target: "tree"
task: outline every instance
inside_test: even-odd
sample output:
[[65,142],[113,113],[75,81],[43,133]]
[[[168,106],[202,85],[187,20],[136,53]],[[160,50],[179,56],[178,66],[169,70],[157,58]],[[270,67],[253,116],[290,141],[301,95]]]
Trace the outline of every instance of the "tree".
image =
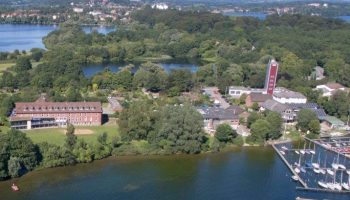
[[30,61],[30,58],[25,56],[22,56],[20,57],[16,60],[15,71],[18,72],[26,71],[31,69],[32,67],[32,65]]
[[157,112],[152,111],[156,109],[154,105],[150,102],[146,101],[135,101],[130,104],[129,108],[123,110],[120,114],[118,122],[120,128],[121,136],[122,141],[143,140],[147,139],[148,135],[154,128],[154,121],[153,117]]
[[226,123],[218,125],[218,126],[216,130],[215,137],[221,142],[228,142],[233,141],[231,140],[237,136],[237,132],[234,130],[232,128],[229,124],[224,124]]
[[255,111],[258,111],[259,109],[259,104],[256,102],[254,102],[251,108]]
[[8,162],[8,171],[9,175],[13,178],[18,177],[21,175],[22,168],[20,160],[16,157],[11,157],[9,161]]
[[268,138],[274,139],[278,139],[281,135],[281,130],[283,122],[283,121],[280,114],[275,112],[269,112],[266,117],[266,121],[268,121],[270,125],[271,130],[270,131],[268,135]]
[[30,50],[31,54],[31,58],[35,61],[37,62],[41,60],[40,59],[44,56],[43,55],[44,50],[37,48],[33,48]]
[[98,136],[97,140],[100,144],[104,145],[108,144],[107,143],[108,134],[105,132],[104,132]]
[[69,149],[73,149],[73,148],[75,145],[77,141],[77,136],[74,134],[75,130],[74,126],[72,124],[68,124],[67,126],[66,135],[65,143],[66,145]]
[[310,122],[314,120],[318,120],[317,116],[316,115],[312,110],[307,109],[303,109],[299,111],[297,115],[297,127],[302,130],[300,131],[307,132],[305,131],[309,130],[309,126]]
[[147,89],[148,90],[157,92],[162,90],[165,88],[166,78],[167,78],[166,74],[161,66],[149,62],[141,65],[139,70],[135,73],[133,83],[135,87],[143,87]]
[[162,141],[165,141],[165,145],[162,147],[169,149],[174,153],[180,152],[192,154],[201,152],[201,145],[205,143],[205,139],[203,129],[203,119],[201,115],[194,107],[187,105],[183,106],[167,106],[162,109],[160,116],[157,132],[155,140],[155,145]]
[[253,140],[254,141],[260,143],[269,138],[268,137],[268,136],[271,130],[271,126],[268,121],[267,121],[263,119],[259,119],[253,123],[251,127],[251,136]]
[[248,116],[247,121],[247,127],[250,128],[252,124],[256,121],[261,118],[261,115],[260,114],[256,112],[253,112]]
[[318,134],[320,133],[320,129],[321,129],[319,120],[313,119],[315,120],[311,120],[308,125],[308,128],[310,132],[314,134]]
[[168,89],[173,88],[178,88],[179,92],[189,91],[193,86],[192,75],[191,71],[182,69],[178,69],[176,70],[171,70],[171,71],[168,77],[168,82],[167,87]]

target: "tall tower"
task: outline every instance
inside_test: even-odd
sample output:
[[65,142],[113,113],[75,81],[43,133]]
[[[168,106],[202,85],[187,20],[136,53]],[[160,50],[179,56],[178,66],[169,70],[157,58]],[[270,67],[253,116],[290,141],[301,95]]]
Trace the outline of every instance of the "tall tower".
[[267,66],[267,69],[265,81],[265,85],[264,89],[265,89],[267,94],[272,95],[274,91],[276,84],[277,77],[278,71],[278,66],[279,66],[277,62],[273,59],[271,60],[270,60]]

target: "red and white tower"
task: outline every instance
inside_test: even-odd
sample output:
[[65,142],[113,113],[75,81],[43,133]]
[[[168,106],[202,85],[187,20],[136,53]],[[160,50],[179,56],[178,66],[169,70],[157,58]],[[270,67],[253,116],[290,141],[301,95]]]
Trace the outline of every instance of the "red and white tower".
[[267,94],[272,95],[274,91],[276,84],[277,77],[278,71],[278,62],[277,62],[273,59],[271,60],[270,60],[267,66],[267,71],[265,81],[265,89]]

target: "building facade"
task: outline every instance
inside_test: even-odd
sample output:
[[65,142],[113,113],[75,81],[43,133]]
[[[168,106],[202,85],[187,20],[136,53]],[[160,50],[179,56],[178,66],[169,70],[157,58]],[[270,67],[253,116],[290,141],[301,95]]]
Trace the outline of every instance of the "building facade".
[[307,98],[302,94],[301,93],[288,90],[284,90],[284,91],[275,92],[272,97],[276,101],[283,104],[304,104],[307,102]]
[[276,86],[276,82],[277,78],[278,70],[279,65],[278,64],[273,58],[268,64],[267,67],[267,69],[265,81],[265,85],[264,89],[265,89],[267,94],[272,95]]
[[17,129],[28,129],[48,127],[64,127],[69,123],[78,126],[97,126],[102,124],[102,107],[100,102],[54,102],[39,101],[35,102],[20,102],[15,104],[15,108],[11,114],[10,119],[11,127]]
[[320,85],[316,86],[316,89],[320,91],[321,91],[323,97],[330,97],[335,93],[338,91],[345,91],[346,89],[343,85],[336,83],[328,83],[324,85]]

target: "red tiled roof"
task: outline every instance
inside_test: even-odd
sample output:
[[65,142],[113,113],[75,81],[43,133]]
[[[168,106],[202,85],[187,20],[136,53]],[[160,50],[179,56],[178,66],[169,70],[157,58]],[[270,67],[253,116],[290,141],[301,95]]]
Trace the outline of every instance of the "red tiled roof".
[[16,106],[16,114],[20,114],[49,113],[68,113],[66,112],[75,113],[89,113],[102,112],[102,107],[100,102],[19,102],[15,104]]

